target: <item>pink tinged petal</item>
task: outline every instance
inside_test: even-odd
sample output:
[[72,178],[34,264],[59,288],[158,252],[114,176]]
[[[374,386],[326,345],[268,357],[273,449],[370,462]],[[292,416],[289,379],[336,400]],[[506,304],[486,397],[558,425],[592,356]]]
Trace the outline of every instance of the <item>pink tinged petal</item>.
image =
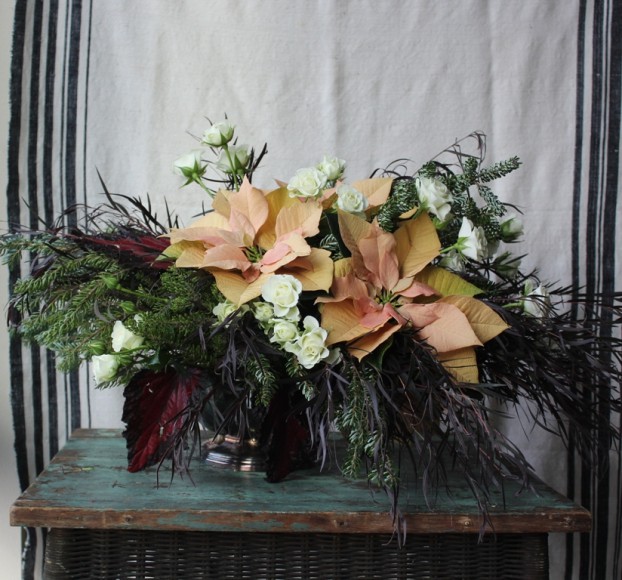
[[404,318],[408,320],[415,329],[421,329],[437,320],[439,316],[436,309],[432,309],[430,304],[406,304],[398,307],[398,311]]
[[277,237],[275,233],[276,221],[280,212],[285,208],[300,202],[295,198],[290,198],[286,187],[282,187],[266,194],[265,198],[268,205],[268,217],[258,232],[255,240],[258,245],[267,251],[276,243]]
[[283,257],[276,261],[272,263],[268,264],[264,263],[264,260],[258,264],[261,271],[265,273],[273,273],[278,271],[299,258],[293,253],[288,251]]
[[407,319],[402,316],[395,308],[392,304],[387,303],[383,306],[383,310],[387,312],[388,315],[401,325],[405,325],[407,323]]
[[393,235],[380,229],[376,224],[372,224],[372,227],[367,236],[359,241],[358,245],[363,258],[363,262],[369,273],[367,279],[377,287],[389,290],[393,288],[399,281],[399,269],[397,257],[395,253],[396,244]]
[[327,209],[333,206],[334,203],[337,198],[336,189],[342,183],[338,181],[335,187],[324,190],[324,191],[319,201],[324,209]]
[[304,291],[328,291],[333,281],[333,262],[330,256],[330,252],[322,249],[312,248],[308,257],[299,257],[289,263],[283,268],[281,273],[289,273],[298,279],[301,283]]
[[393,318],[390,312],[381,307],[380,309],[371,311],[361,318],[360,324],[370,329],[375,329],[382,325]]
[[218,235],[222,230],[229,231],[228,221],[217,213],[212,212],[197,220],[186,228],[172,229],[168,235],[172,243],[176,243],[180,241],[203,241],[206,237]]
[[273,272],[298,258],[308,256],[311,252],[311,248],[303,237],[297,234],[289,234],[286,238],[279,242],[271,249],[266,252],[262,258],[261,262],[261,270],[265,272]]
[[439,317],[435,321],[427,325],[418,332],[419,339],[424,340],[439,352],[446,352],[459,349],[470,346],[481,346],[482,344],[474,332],[468,319],[460,309],[450,304],[437,302],[432,304],[422,305],[433,311]]
[[360,361],[388,339],[395,333],[401,329],[401,326],[397,324],[387,324],[379,329],[364,336],[348,345],[348,349],[349,353]]
[[212,201],[212,208],[214,212],[220,215],[227,223],[230,215],[231,209],[229,198],[234,192],[227,190],[221,190],[216,193],[215,197]]
[[244,235],[244,242],[246,246],[250,246],[254,244],[255,238],[257,233],[268,217],[269,210],[268,204],[262,191],[252,187],[247,178],[245,178],[243,184],[240,188],[239,192],[232,194],[229,199],[231,210],[229,221],[229,226],[232,231],[241,231]]
[[253,266],[241,249],[235,246],[227,245],[221,245],[204,251],[202,267],[206,269],[217,268],[225,270],[239,270],[244,272]]
[[359,191],[366,197],[370,207],[376,207],[384,204],[387,200],[391,190],[393,179],[389,178],[372,178],[370,179],[360,180],[352,183],[352,186]]
[[364,280],[367,279],[368,271],[363,260],[363,256],[359,248],[359,241],[369,235],[372,229],[372,225],[365,220],[354,215],[340,210],[338,213],[339,229],[343,242],[350,251],[352,255],[351,260],[352,267],[358,277]]
[[363,326],[359,323],[360,319],[352,301],[347,300],[339,303],[328,303],[323,305],[321,311],[321,326],[329,332],[326,341],[326,346],[330,346],[337,343],[350,341],[369,333],[369,328]]
[[401,278],[407,278],[413,276],[425,268],[425,266],[439,254],[441,246],[436,229],[428,214],[424,212],[415,219],[407,221],[395,232],[394,236],[397,244],[396,251],[401,270]]
[[[409,298],[414,298],[423,296],[428,297],[437,295],[436,290],[427,284],[410,279],[410,285],[406,286],[406,283],[408,283],[409,279],[401,279],[393,290],[393,293]],[[401,289],[403,285],[405,289]]]
[[288,234],[295,232],[304,238],[314,236],[319,233],[319,224],[322,214],[322,207],[316,200],[309,200],[305,203],[300,202],[281,209],[276,218],[275,233],[278,240]]
[[239,272],[220,270],[215,269],[212,273],[216,281],[217,287],[226,298],[238,306],[256,298],[261,295],[261,290],[270,275],[259,275],[259,272],[254,269],[249,269],[246,273],[253,272],[257,275],[251,280],[249,280]]
[[467,296],[448,296],[438,301],[442,303],[448,303],[453,305],[460,309],[467,318],[474,332],[482,343],[485,343],[509,328],[506,322],[491,308],[483,302],[474,298]]
[[264,255],[261,260],[262,265],[269,265],[273,264],[277,262],[287,255],[291,253],[291,249],[289,245],[285,243],[281,242],[276,244],[273,248],[267,251]]
[[175,263],[176,266],[181,268],[185,267],[198,268],[202,266],[205,250],[202,244],[181,242],[185,246]]
[[330,302],[341,301],[345,299],[352,299],[356,300],[360,298],[365,298],[366,300],[369,296],[367,287],[365,283],[357,278],[351,273],[349,275],[334,278],[330,290],[332,297],[319,297],[316,302]]

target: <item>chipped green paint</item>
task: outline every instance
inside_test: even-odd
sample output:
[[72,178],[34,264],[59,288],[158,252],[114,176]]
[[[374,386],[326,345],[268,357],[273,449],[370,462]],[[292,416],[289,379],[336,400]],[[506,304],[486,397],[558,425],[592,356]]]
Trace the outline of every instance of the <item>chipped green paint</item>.
[[[127,472],[125,441],[116,430],[79,430],[36,481],[16,502],[12,510],[12,524],[34,526],[190,530],[286,532],[351,532],[363,530],[383,533],[392,531],[387,499],[381,494],[373,496],[365,482],[346,480],[337,473],[314,470],[293,473],[285,480],[275,484],[266,482],[263,473],[243,473],[209,467],[196,460],[190,477],[171,477],[171,472],[163,467],[158,473],[155,468],[137,473]],[[590,521],[589,513],[573,504],[541,483],[535,482],[535,493],[520,490],[510,481],[505,488],[506,505],[499,494],[495,495],[491,512],[496,531],[517,531],[520,526],[532,528],[537,524],[539,531],[587,531]],[[480,528],[479,512],[475,501],[458,477],[450,476],[451,497],[441,492],[432,510],[426,506],[416,480],[406,481],[402,491],[402,511],[406,513],[410,530],[421,528],[431,532],[456,531],[477,533]]]

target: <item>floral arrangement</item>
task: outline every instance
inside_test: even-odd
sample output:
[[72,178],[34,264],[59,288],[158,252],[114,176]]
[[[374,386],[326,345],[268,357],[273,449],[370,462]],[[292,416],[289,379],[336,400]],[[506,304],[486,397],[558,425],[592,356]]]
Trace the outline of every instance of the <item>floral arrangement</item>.
[[[329,432],[340,431],[347,445],[339,464],[346,477],[365,477],[388,494],[397,530],[401,521],[398,503],[401,467],[406,459],[415,469],[424,492],[440,486],[447,460],[461,470],[485,517],[491,489],[512,477],[528,485],[531,469],[524,455],[495,425],[494,415],[522,409],[534,422],[575,442],[589,460],[599,443],[593,429],[605,430],[610,443],[620,435],[614,425],[602,425],[601,408],[621,409],[613,391],[620,385],[620,340],[596,334],[597,311],[608,301],[611,316],[619,321],[620,308],[613,300],[582,296],[578,289],[546,287],[536,275],[520,271],[520,259],[507,249],[524,233],[516,209],[500,201],[489,185],[519,167],[517,158],[484,167],[485,136],[476,132],[412,173],[401,160],[363,180],[348,181],[343,160],[328,156],[271,189],[258,189],[252,175],[266,153],[236,143],[234,126],[228,121],[212,125],[201,138],[201,147],[176,161],[175,171],[211,199],[211,207],[186,227],[169,211],[163,224],[146,201],[105,191],[107,201],[96,208],[72,208],[80,217],[80,228],[66,226],[66,214],[41,231],[15,231],[0,237],[0,252],[15,265],[25,251],[30,255],[30,271],[13,286],[8,318],[12,328],[24,338],[56,351],[59,367],[67,371],[88,360],[99,387],[124,386],[128,470],[137,471],[171,458],[174,471],[187,470],[203,424],[218,434],[231,433],[254,438],[267,459],[267,480],[279,481],[291,471],[334,456]],[[571,301],[571,311],[562,311],[562,297]],[[463,151],[466,142],[475,143],[474,154]]]

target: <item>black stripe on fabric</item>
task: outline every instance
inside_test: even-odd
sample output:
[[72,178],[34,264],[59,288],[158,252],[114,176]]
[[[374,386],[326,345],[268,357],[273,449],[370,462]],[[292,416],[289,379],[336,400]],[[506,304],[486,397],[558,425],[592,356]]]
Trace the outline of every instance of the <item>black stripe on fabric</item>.
[[[54,143],[54,107],[56,60],[56,47],[58,24],[58,0],[50,0],[48,12],[47,46],[45,84],[43,155],[43,174],[42,178],[45,222],[48,226],[52,225],[54,218],[53,149]],[[48,433],[50,458],[58,452],[59,446],[58,419],[58,387],[56,372],[55,356],[49,350],[46,354],[48,409]]]
[[[86,56],[85,79],[84,113],[83,142],[83,203],[86,208],[88,204],[87,189],[87,159],[88,115],[89,92],[90,66],[92,31],[93,0],[89,1],[89,11],[87,37],[87,47]],[[86,382],[86,398],[87,422],[88,428],[92,426],[91,392],[90,383],[90,379],[87,375]]]
[[42,178],[43,190],[44,214],[46,225],[51,226],[54,220],[53,170],[54,130],[54,108],[56,61],[56,42],[58,23],[58,0],[49,0],[49,15],[47,35],[47,47],[46,62],[44,118],[43,125],[44,129],[43,148],[43,173]]
[[[22,76],[26,22],[27,0],[16,0],[13,32],[10,92],[10,110],[8,152],[7,214],[9,225],[12,230],[20,226],[20,186],[19,163],[22,96]],[[15,439],[14,445],[16,454],[18,476],[21,490],[25,490],[29,483],[26,428],[24,402],[24,382],[22,360],[22,342],[14,336],[9,339],[9,358],[11,385],[11,400]],[[20,276],[19,266],[9,268],[9,291],[11,291]]]
[[[67,103],[65,124],[66,128],[65,155],[65,199],[66,207],[70,208],[75,206],[77,200],[76,191],[76,162],[77,140],[77,108],[79,79],[81,20],[82,0],[72,0],[69,33],[69,42],[66,95]],[[68,226],[77,226],[76,215],[73,213],[68,216]]]
[[[9,92],[10,104],[9,135],[7,157],[7,216],[10,229],[14,230],[21,224],[20,211],[20,186],[19,163],[22,120],[23,76],[24,55],[28,5],[28,0],[16,0],[15,5],[12,44],[11,75]],[[9,359],[11,394],[11,404],[14,433],[14,444],[19,484],[22,491],[29,485],[28,455],[24,395],[23,350],[22,341],[12,336],[9,340]],[[33,580],[36,558],[36,533],[34,528],[26,529],[27,540],[22,545],[22,580]],[[9,268],[9,294],[21,275],[18,266]]]
[[[607,161],[604,185],[604,198],[602,204],[602,242],[600,266],[603,292],[605,301],[601,312],[600,335],[607,337],[612,337],[612,318],[613,294],[615,290],[615,263],[616,219],[619,163],[621,98],[622,66],[622,9],[620,0],[613,0],[611,7],[611,28],[609,36],[611,40],[609,52],[608,91]],[[595,552],[595,578],[605,578],[607,574],[609,521],[611,517],[609,504],[611,490],[608,470],[610,441],[604,425],[599,431],[599,465],[604,467],[604,476],[599,480],[597,488],[597,502],[596,532],[598,539]],[[611,416],[610,404],[602,403],[600,411],[609,421]],[[610,383],[599,386],[605,401],[609,395]],[[611,353],[604,353],[600,355],[606,365],[611,363]],[[616,550],[619,555],[619,545]]]
[[[36,230],[40,226],[39,217],[38,185],[37,180],[38,175],[39,99],[39,90],[41,59],[41,34],[43,22],[43,0],[35,0],[34,5],[31,49],[29,112],[28,147],[27,170],[29,211],[29,223],[31,230]],[[32,403],[33,407],[33,433],[35,468],[37,476],[44,468],[43,433],[42,384],[40,348],[32,346],[31,353]]]
[[[592,32],[592,55],[591,120],[590,124],[591,130],[589,157],[589,170],[585,249],[585,287],[588,297],[593,296],[597,288],[598,275],[596,255],[598,251],[598,216],[602,152],[602,137],[601,124],[604,117],[603,91],[602,84],[603,79],[604,7],[602,2],[595,2]],[[580,538],[580,557],[578,574],[580,578],[589,578],[592,567],[590,558],[595,541],[606,541],[594,532],[590,534],[582,534]],[[594,492],[592,482],[592,471],[587,467],[583,467],[581,473],[581,504],[594,512]],[[585,405],[592,405],[592,399],[586,395]]]
[[[581,282],[579,248],[581,216],[581,197],[582,159],[584,139],[583,131],[584,115],[584,85],[585,33],[587,4],[586,0],[581,0],[579,4],[577,37],[576,107],[574,169],[573,184],[573,206],[571,243],[572,257],[572,287],[578,289]],[[567,457],[567,480],[566,495],[574,501],[577,492],[575,479],[576,461],[576,448],[574,438],[571,432],[568,442]],[[573,575],[574,553],[574,534],[567,534],[565,544],[565,580],[571,580]],[[573,299],[572,315],[573,319],[577,317],[576,301]]]
[[[81,30],[82,0],[72,0],[70,20],[68,60],[66,82],[67,100],[65,126],[65,178],[64,182],[66,207],[74,207],[76,203],[76,161],[77,139],[77,119]],[[71,401],[71,430],[81,427],[81,404],[79,376],[78,371],[72,371],[69,376],[69,385]],[[74,228],[77,224],[76,213],[70,213],[67,220],[67,225]]]

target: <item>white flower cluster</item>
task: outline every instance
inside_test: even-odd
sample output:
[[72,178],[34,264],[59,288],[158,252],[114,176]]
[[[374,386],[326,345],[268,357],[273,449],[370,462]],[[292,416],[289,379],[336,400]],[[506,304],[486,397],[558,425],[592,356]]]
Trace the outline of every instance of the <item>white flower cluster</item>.
[[[299,327],[301,316],[298,306],[299,298],[302,291],[302,283],[291,275],[281,275],[277,274],[270,277],[262,288],[262,300],[255,301],[251,307],[253,315],[269,338],[271,342],[276,344],[282,349],[295,355],[302,366],[309,369],[319,362],[328,358],[331,353],[325,344],[328,332],[321,328],[318,321],[312,316],[307,316],[302,321],[303,331]],[[225,300],[214,307],[213,312],[219,322],[223,322],[227,317],[239,310],[243,312],[248,311],[249,306],[245,305],[240,307],[229,301]]]
[[322,161],[314,167],[303,168],[298,170],[287,186],[290,197],[313,198],[317,198],[322,195],[325,189],[333,185],[336,181],[342,177],[345,169],[345,161],[334,157],[324,156]]
[[270,341],[277,344],[286,351],[294,354],[304,368],[310,369],[322,360],[327,359],[331,353],[325,344],[328,332],[321,328],[316,318],[307,315],[302,322],[304,331],[299,329],[300,313],[297,305],[302,288],[300,281],[289,275],[273,275],[262,288],[262,297],[265,302],[256,302],[253,307],[253,314],[264,330],[270,337]]
[[[467,217],[463,217],[456,244],[447,250],[441,262],[442,266],[459,273],[464,271],[464,263],[465,259],[480,261],[487,258],[491,258],[496,254],[500,241],[511,243],[516,241],[523,233],[523,225],[516,216],[507,216],[504,221],[499,222],[500,234],[500,240],[487,240],[483,227],[477,226]],[[420,207],[432,215],[437,220],[436,227],[441,229],[452,217],[451,211],[454,198],[447,186],[440,180],[423,176],[417,176],[415,181]]]
[[[124,351],[130,351],[142,348],[144,342],[144,338],[136,334],[126,327],[122,321],[117,320],[114,325],[111,335],[112,343],[112,348],[115,353],[120,353]],[[121,361],[118,354],[102,354],[93,356],[91,359],[93,375],[97,383],[107,382],[113,380],[117,373]]]
[[[223,121],[214,124],[204,132],[201,142],[203,145],[221,150],[216,166],[219,170],[229,174],[238,174],[244,171],[248,163],[250,155],[248,145],[228,145],[234,135],[235,127],[228,121]],[[182,175],[190,180],[199,183],[200,178],[205,172],[207,165],[202,159],[202,151],[198,148],[174,161],[174,168],[175,172]]]

